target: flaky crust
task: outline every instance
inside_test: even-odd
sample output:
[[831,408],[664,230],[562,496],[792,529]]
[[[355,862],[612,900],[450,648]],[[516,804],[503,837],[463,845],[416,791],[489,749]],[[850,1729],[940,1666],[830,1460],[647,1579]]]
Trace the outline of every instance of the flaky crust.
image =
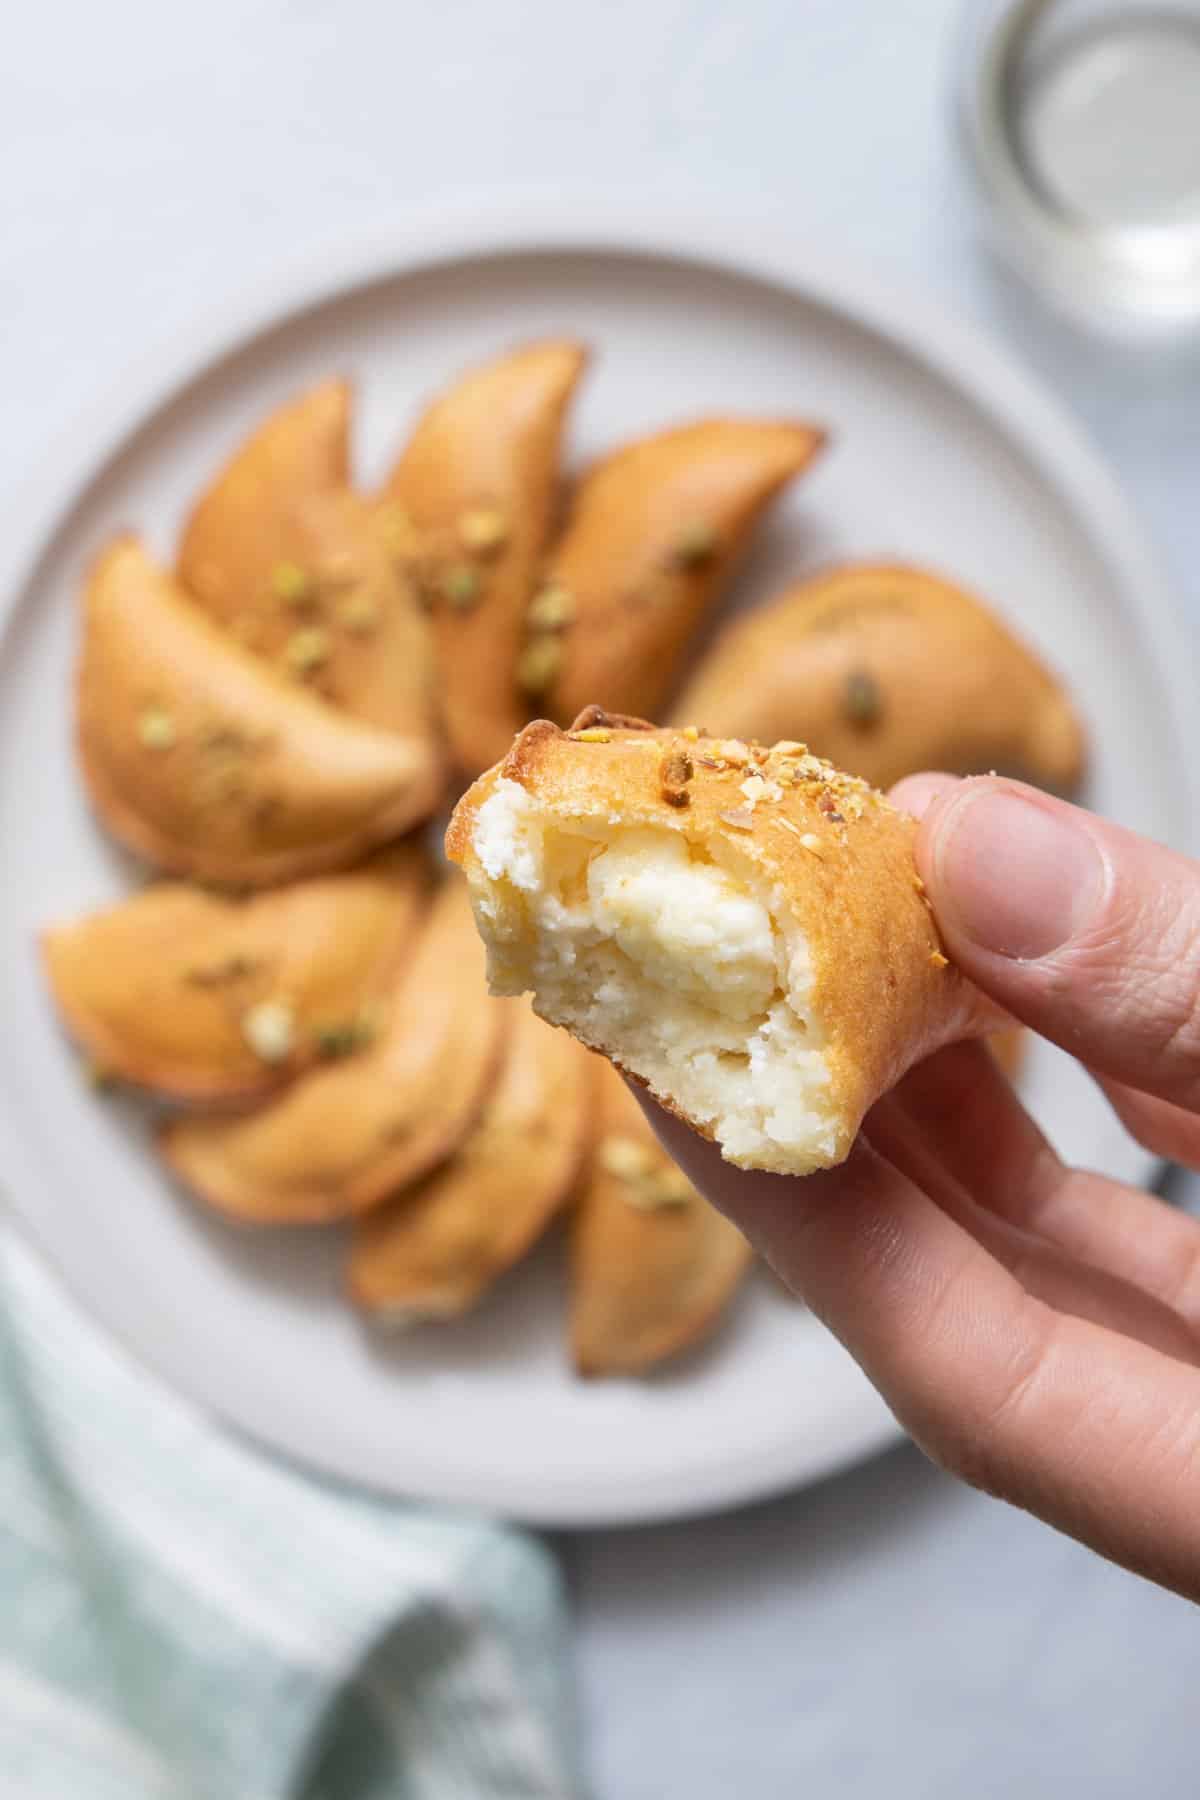
[[1064,793],[1076,789],[1083,775],[1086,749],[1082,725],[1061,683],[991,611],[961,587],[919,568],[881,561],[842,565],[795,584],[772,603],[724,627],[672,710],[679,723],[766,741],[802,737],[819,755],[883,788],[920,769],[966,774],[999,770]]
[[424,1180],[398,1194],[355,1225],[347,1275],[349,1297],[362,1311],[389,1319],[453,1318],[468,1310],[531,1246],[572,1192],[594,1125],[594,1092],[599,1063],[563,1032],[551,1030],[522,1000],[496,1000],[510,1018],[504,1061],[487,1104],[452,1156]]
[[[245,1104],[264,1099],[322,1056],[342,1054],[369,1031],[372,1010],[388,993],[420,930],[432,888],[430,860],[412,844],[382,854],[355,871],[325,876],[238,901],[182,883],[156,883],[106,910],[44,932],[41,947],[51,991],[67,1029],[101,1074],[181,1102]],[[262,1055],[254,1049],[253,1018],[263,1007],[284,1008],[285,1040],[277,1054]]]
[[340,714],[260,662],[213,625],[151,561],[137,539],[125,536],[111,545],[94,566],[84,596],[83,640],[77,671],[77,740],[80,764],[95,809],[112,834],[136,854],[167,870],[222,884],[264,887],[348,864],[427,817],[441,794],[441,766],[427,741],[377,731]]
[[539,595],[533,595],[526,660],[533,700],[565,722],[594,700],[610,708],[653,715],[674,685],[679,659],[693,630],[715,603],[765,508],[787,482],[806,469],[824,443],[824,434],[811,425],[769,420],[710,418],[639,439],[606,456],[585,473],[574,494],[565,530],[549,562],[543,590],[564,595],[562,623],[537,631]]
[[558,495],[560,445],[568,406],[586,364],[586,348],[573,340],[553,339],[527,344],[466,373],[427,408],[386,485],[386,496],[403,513],[393,523],[401,549],[406,526],[416,534],[409,549],[431,616],[445,719],[454,757],[464,772],[472,777],[502,754],[529,710],[515,683],[526,604],[553,524]]
[[689,1186],[663,1151],[624,1082],[609,1069],[602,1069],[599,1097],[600,1135],[585,1187],[573,1217],[570,1250],[569,1334],[573,1363],[580,1374],[595,1377],[640,1373],[704,1340],[718,1324],[752,1262],[752,1251],[740,1232]]
[[163,1157],[183,1183],[220,1210],[257,1224],[312,1223],[352,1216],[369,1210],[451,1154],[479,1113],[502,1050],[507,1014],[486,995],[481,954],[462,882],[447,880],[434,902],[428,925],[396,988],[392,1004],[371,1047],[346,1062],[307,1074],[280,1100],[248,1118],[195,1117],[171,1123],[159,1135]]
[[[694,738],[682,731],[613,725],[599,709],[589,709],[569,734],[542,720],[524,729],[506,760],[473,786],[456,807],[447,836],[447,853],[463,867],[473,888],[488,885],[472,846],[475,817],[500,778],[524,786],[545,813],[563,819],[592,819],[610,826],[654,826],[676,832],[782,891],[789,916],[806,936],[813,961],[812,1008],[828,1030],[827,1057],[838,1122],[838,1160],[847,1153],[866,1111],[912,1064],[941,1044],[981,1029],[991,1016],[976,993],[946,960],[912,859],[916,823],[856,778],[840,775],[795,744],[766,749],[734,740]],[[660,1101],[678,1111],[672,1094],[659,1093]],[[597,1043],[591,1047],[612,1055],[614,1046]]]

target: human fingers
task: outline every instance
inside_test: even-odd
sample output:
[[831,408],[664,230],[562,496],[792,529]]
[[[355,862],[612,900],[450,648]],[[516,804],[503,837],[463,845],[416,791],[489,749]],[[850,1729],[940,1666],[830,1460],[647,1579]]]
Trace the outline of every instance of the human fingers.
[[694,1183],[743,1227],[781,1274],[846,1345],[916,1440],[934,1460],[973,1485],[1018,1504],[1126,1566],[1200,1599],[1200,1370],[1098,1324],[1059,1312],[1034,1296],[957,1222],[862,1139],[841,1168],[801,1179],[735,1170],[698,1136],[663,1114],[655,1125]]
[[1029,1293],[1057,1310],[1106,1326],[1186,1362],[1200,1363],[1200,1332],[1163,1300],[1133,1283],[1125,1273],[1102,1262],[1092,1262],[979,1203],[939,1157],[936,1141],[903,1109],[898,1093],[887,1097],[872,1111],[865,1128],[871,1146],[969,1232]]
[[936,1148],[937,1161],[984,1206],[1012,1224],[1058,1246],[1063,1252],[1132,1284],[1181,1315],[1194,1328],[1200,1327],[1200,1223],[1140,1189],[1064,1165],[1014,1093],[979,1045],[957,1045],[913,1069],[895,1093],[916,1129]]
[[987,776],[961,782],[935,797],[922,816],[916,855],[948,952],[973,981],[1007,1010],[1105,1075],[1190,1109],[1200,1104],[1200,867],[1186,859],[1084,811],[1019,783]]
[[1132,1136],[1146,1148],[1155,1154],[1193,1169],[1200,1169],[1200,1116],[1170,1102],[1139,1091],[1092,1070],[1095,1079]]

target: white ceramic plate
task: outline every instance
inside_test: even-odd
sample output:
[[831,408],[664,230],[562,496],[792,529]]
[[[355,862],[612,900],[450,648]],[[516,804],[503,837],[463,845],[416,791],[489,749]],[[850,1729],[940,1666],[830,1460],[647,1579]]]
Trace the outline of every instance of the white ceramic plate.
[[[897,1428],[847,1356],[800,1308],[756,1282],[715,1344],[674,1371],[643,1383],[580,1384],[561,1350],[562,1272],[551,1244],[465,1324],[384,1341],[364,1331],[338,1299],[342,1247],[335,1232],[250,1234],[208,1217],[164,1181],[133,1118],[90,1094],[56,1028],[33,956],[37,926],[121,893],[126,874],[89,819],[72,765],[70,686],[75,594],[84,561],[116,526],[137,525],[169,557],[186,501],[251,423],[286,394],[335,369],[359,380],[358,474],[374,478],[399,445],[419,400],[460,366],[515,339],[562,330],[590,339],[600,352],[577,417],[573,449],[581,455],[659,423],[722,408],[789,412],[829,422],[835,446],[780,511],[740,589],[749,598],[832,556],[895,553],[942,567],[988,594],[1070,676],[1096,746],[1091,800],[1101,810],[1179,844],[1190,831],[1191,792],[1178,722],[1186,669],[1154,571],[1113,485],[1052,404],[977,336],[812,247],[765,255],[767,235],[613,221],[591,206],[565,226],[552,207],[510,223],[430,231],[418,242],[368,246],[280,284],[161,357],[65,447],[14,523],[29,535],[9,577],[0,663],[0,1158],[16,1207],[87,1307],[175,1385],[234,1426],[319,1468],[398,1493],[458,1500],[557,1525],[643,1520],[739,1502],[821,1474],[884,1443]],[[1065,1153],[1134,1180],[1148,1168],[1079,1070],[1040,1045],[1025,1084],[1033,1107]]]

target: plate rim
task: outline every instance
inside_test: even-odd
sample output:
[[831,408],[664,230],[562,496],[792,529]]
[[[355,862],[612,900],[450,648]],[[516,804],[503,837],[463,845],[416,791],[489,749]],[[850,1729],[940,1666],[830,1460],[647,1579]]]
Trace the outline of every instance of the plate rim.
[[[931,371],[991,421],[1067,507],[1079,532],[1112,571],[1122,603],[1133,610],[1176,744],[1186,744],[1186,705],[1196,651],[1158,558],[1117,478],[1064,404],[985,330],[889,273],[885,289],[867,263],[830,243],[781,243],[777,221],[762,215],[731,221],[689,209],[512,189],[461,195],[455,205],[337,238],[228,294],[134,360],[79,411],[66,432],[51,442],[9,509],[18,527],[0,548],[0,640],[7,632],[56,537],[122,448],[195,383],[266,334],[345,295],[445,264],[535,254],[593,254],[674,261],[771,284],[782,293],[846,317]],[[504,1482],[491,1502],[442,1482],[423,1490],[419,1478],[401,1494],[307,1448],[258,1435],[121,1317],[66,1252],[49,1216],[28,1201],[32,1177],[10,1122],[0,1115],[3,1180],[12,1213],[91,1322],[166,1389],[238,1439],[308,1470],[402,1499],[483,1507],[535,1525],[573,1529],[606,1528],[697,1516],[808,1485],[898,1442],[903,1430],[873,1393],[817,1447],[714,1465],[682,1495],[660,1476],[641,1491],[635,1477],[617,1499],[593,1497]],[[1200,780],[1184,758],[1178,772],[1189,810],[1174,848],[1195,848]]]

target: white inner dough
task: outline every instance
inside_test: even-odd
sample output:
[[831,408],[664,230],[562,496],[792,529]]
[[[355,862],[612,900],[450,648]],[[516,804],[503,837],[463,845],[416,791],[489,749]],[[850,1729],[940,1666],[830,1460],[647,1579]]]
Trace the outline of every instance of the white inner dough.
[[627,827],[596,820],[549,820],[519,784],[501,779],[477,815],[473,844],[487,882],[473,897],[489,947],[489,974],[494,990],[510,995],[532,990],[538,1010],[617,1060],[712,1133],[730,1161],[794,1171],[824,1165],[836,1154],[837,1137],[823,1031],[811,1011],[812,962],[804,935],[788,924],[782,897],[758,885],[725,849],[720,863],[708,859],[676,828]]

